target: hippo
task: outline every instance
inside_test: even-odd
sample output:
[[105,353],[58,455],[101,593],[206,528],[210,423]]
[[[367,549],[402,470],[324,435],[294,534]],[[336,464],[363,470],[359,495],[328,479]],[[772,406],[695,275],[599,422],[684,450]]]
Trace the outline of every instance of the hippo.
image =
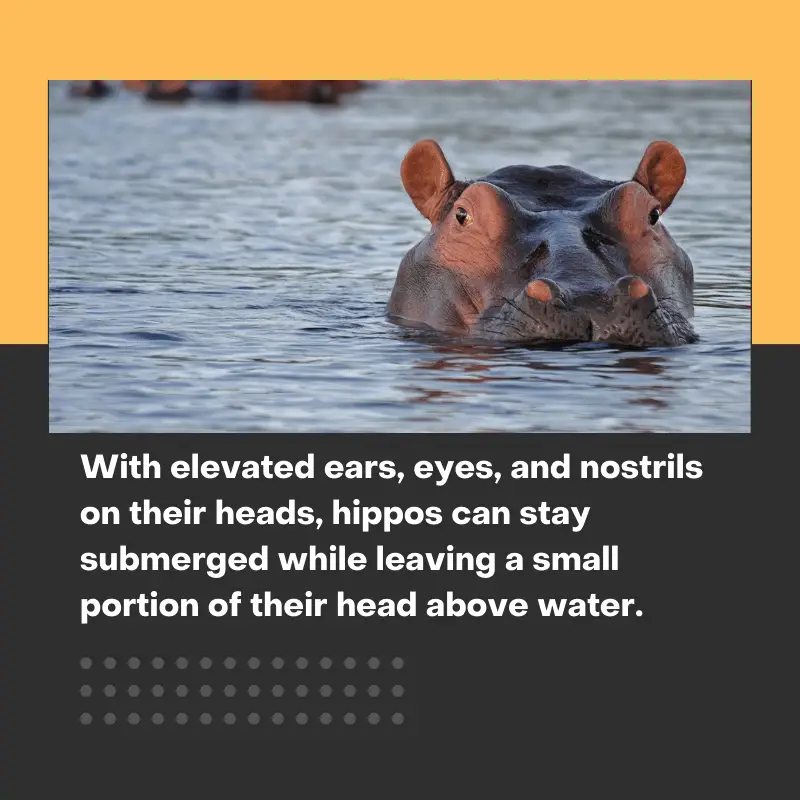
[[253,99],[269,102],[307,102],[317,104],[335,104],[339,103],[340,92],[333,81],[317,80],[294,80],[272,81],[259,80],[250,82],[248,88]]
[[148,85],[145,94],[145,98],[150,101],[178,103],[188,100],[193,96],[188,81],[182,80],[157,80],[155,81],[147,81]]
[[[338,105],[341,96],[360,91],[366,87],[365,81],[328,80],[278,81],[256,80],[206,80],[164,81],[122,80],[121,87],[126,91],[141,94],[147,99],[154,101],[179,102],[191,99],[224,102],[251,101],[274,102],[299,102],[329,105]],[[104,97],[114,92],[106,81],[90,81],[86,82],[73,82],[70,88],[70,95],[77,97]]]
[[690,321],[693,315],[693,266],[688,256],[673,240],[661,220],[685,181],[686,163],[677,148],[667,141],[653,141],[646,149],[631,179],[624,181],[605,180],[568,166],[537,167],[522,165],[504,167],[476,180],[456,180],[443,151],[434,140],[416,142],[401,164],[401,181],[415,207],[432,225],[427,235],[409,250],[401,262],[387,308],[388,318],[400,326],[433,330],[458,339],[525,344],[564,344],[593,341],[632,347],[677,346],[698,341]]
[[69,95],[72,97],[94,99],[99,99],[104,98],[114,93],[107,81],[101,80],[91,80],[89,81],[74,81],[70,83],[69,90]]

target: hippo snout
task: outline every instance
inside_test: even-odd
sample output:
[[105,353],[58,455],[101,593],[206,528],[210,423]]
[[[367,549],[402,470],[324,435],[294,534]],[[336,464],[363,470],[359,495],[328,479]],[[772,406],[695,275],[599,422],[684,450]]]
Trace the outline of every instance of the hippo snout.
[[697,341],[697,336],[679,304],[667,298],[659,300],[652,286],[638,275],[627,275],[617,280],[609,292],[603,307],[589,312],[592,319],[594,340],[635,347],[674,346]]
[[547,343],[552,342],[571,343],[591,341],[593,337],[593,327],[591,319],[584,311],[576,306],[573,294],[550,279],[538,279],[528,283],[516,296],[505,296],[495,305],[485,311],[478,320],[472,334],[478,338],[526,343]]
[[578,295],[551,279],[539,278],[529,282],[516,297],[508,297],[482,314],[473,332],[480,338],[531,343],[563,342],[573,343],[594,341],[632,347],[672,346],[697,341],[697,335],[677,304],[667,299],[659,300],[651,285],[640,276],[628,275],[615,281],[606,290]]

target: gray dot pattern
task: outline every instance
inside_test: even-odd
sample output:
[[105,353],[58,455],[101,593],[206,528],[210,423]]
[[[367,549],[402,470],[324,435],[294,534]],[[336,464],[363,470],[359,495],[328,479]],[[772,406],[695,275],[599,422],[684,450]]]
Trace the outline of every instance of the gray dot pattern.
[[[299,726],[307,726],[313,719],[307,712],[291,710],[291,693],[300,698],[307,698],[316,690],[322,698],[331,698],[336,690],[331,684],[313,685],[313,675],[309,675],[312,685],[306,683],[291,685],[274,684],[271,688],[273,698],[284,698],[290,692],[288,713],[277,711],[268,715],[267,721],[277,726],[283,725],[287,719]],[[389,666],[393,670],[403,670],[406,665],[403,657],[395,656],[385,661],[373,655],[360,663],[360,671],[366,666],[369,670],[381,671],[371,677],[378,682],[360,688],[370,698],[374,699],[389,691],[395,700],[404,697],[407,689],[399,683],[382,684],[380,677]],[[406,715],[397,709],[386,716],[372,710],[359,717],[354,710],[347,711],[345,706],[340,715],[325,711],[315,718],[321,726],[334,726],[338,723],[353,727],[361,720],[360,729],[366,722],[371,726],[390,723],[390,727],[403,725],[406,721]],[[217,725],[221,720],[227,727],[246,722],[249,726],[259,726],[263,715],[257,711],[242,709],[241,719],[231,709],[217,717]],[[356,657],[347,656],[338,661],[325,655],[315,662],[320,669],[328,671],[355,670],[359,667]],[[109,727],[121,720],[131,726],[139,725],[143,719],[140,712],[125,709],[122,718],[112,711],[104,711],[97,719]],[[133,670],[139,669],[144,661],[133,655],[119,662],[114,656],[104,656],[96,664],[107,670],[116,669],[119,663]],[[115,698],[120,691],[132,698],[139,698],[143,689],[136,684],[120,687],[109,684],[102,686],[102,694],[107,698]],[[192,695],[207,698],[214,693],[215,687],[207,683],[193,690],[183,683],[174,687],[175,694],[182,699]],[[245,687],[228,683],[215,689],[231,700],[245,691]],[[288,662],[290,667],[306,671],[313,663],[304,656],[299,656]],[[253,671],[262,668],[262,659],[253,656],[243,658],[241,663]],[[216,661],[218,665],[232,671],[240,663],[236,658],[229,656]],[[346,698],[355,698],[359,693],[359,687],[353,683],[348,683],[340,689]],[[151,695],[161,699],[172,687],[156,684],[149,687]],[[162,726],[168,720],[164,713],[157,711],[149,715],[149,721],[155,726]],[[101,687],[84,684],[79,687],[82,698],[91,698]],[[170,662],[176,669],[185,670],[191,666],[191,659],[181,656]],[[167,661],[159,655],[144,662],[159,671],[167,665]],[[192,719],[187,712],[179,712],[172,718],[178,726],[187,726]],[[211,713],[204,712],[193,718],[204,726],[210,726],[215,721]],[[287,665],[286,659],[276,656],[267,662],[274,670],[283,670]],[[193,662],[205,670],[213,669],[214,659],[204,656]],[[262,693],[261,686],[251,683],[246,689],[247,697],[258,698]],[[83,712],[79,717],[80,724],[87,727],[96,721],[91,713]],[[96,665],[92,657],[82,657],[79,662],[81,669],[90,670]]]

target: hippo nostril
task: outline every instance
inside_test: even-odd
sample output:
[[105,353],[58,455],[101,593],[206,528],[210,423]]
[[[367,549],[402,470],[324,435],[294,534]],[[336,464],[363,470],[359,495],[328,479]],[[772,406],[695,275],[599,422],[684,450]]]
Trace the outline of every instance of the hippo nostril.
[[628,275],[616,281],[613,291],[614,304],[622,303],[626,307],[633,301],[640,310],[653,310],[659,306],[659,301],[653,290],[646,281],[636,275]]
[[645,281],[637,277],[632,280],[628,286],[628,292],[631,297],[635,299],[640,299],[648,294],[649,288]]
[[553,299],[553,293],[548,283],[541,279],[537,279],[528,284],[525,291],[527,296],[532,299],[535,299],[546,303]]
[[634,275],[626,275],[615,282],[613,289],[613,293],[619,296],[628,297],[635,299],[643,298],[651,292],[651,288],[646,281],[639,277]]

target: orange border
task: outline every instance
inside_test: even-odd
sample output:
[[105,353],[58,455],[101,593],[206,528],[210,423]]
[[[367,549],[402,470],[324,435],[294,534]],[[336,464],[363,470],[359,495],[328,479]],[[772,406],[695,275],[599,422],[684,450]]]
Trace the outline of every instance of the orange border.
[[438,79],[752,79],[754,83],[754,203],[758,266],[753,282],[753,342],[758,343],[800,343],[796,306],[800,285],[790,233],[797,207],[792,176],[795,127],[796,66],[795,25],[767,7],[738,7],[722,2],[617,3],[611,6],[591,2],[583,11],[577,3],[496,5],[466,0],[437,3],[406,2],[385,4],[351,1],[334,4],[315,2],[270,10],[271,4],[227,4],[229,20],[222,20],[219,9],[196,3],[142,3],[127,8],[92,1],[46,8],[16,4],[6,16],[2,89],[4,124],[0,128],[4,166],[2,210],[4,248],[0,288],[0,343],[45,343],[47,339],[47,80],[96,75],[110,79],[139,73],[254,78],[269,74],[293,78]]

